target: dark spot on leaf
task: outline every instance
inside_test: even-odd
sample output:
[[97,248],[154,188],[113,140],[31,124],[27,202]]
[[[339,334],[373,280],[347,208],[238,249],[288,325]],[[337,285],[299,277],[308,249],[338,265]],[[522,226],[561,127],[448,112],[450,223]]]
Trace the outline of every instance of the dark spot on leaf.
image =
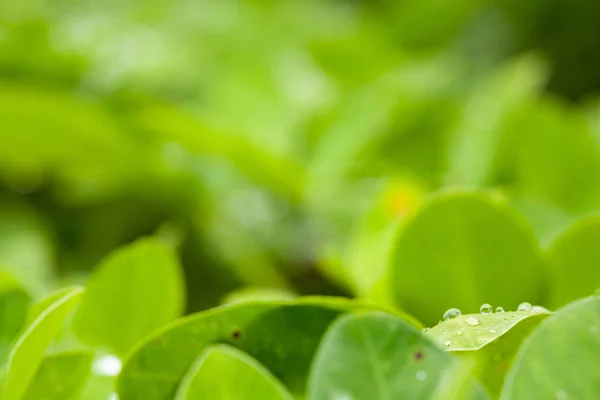
[[241,335],[241,332],[237,329],[232,332],[232,338],[235,339],[239,339]]
[[193,349],[197,347],[197,343],[195,342],[191,342],[189,346]]
[[424,356],[423,352],[419,351],[414,354],[414,359],[417,361],[421,361],[424,357]]
[[159,338],[155,340],[155,342],[156,346],[161,347],[164,345],[164,342],[162,338]]

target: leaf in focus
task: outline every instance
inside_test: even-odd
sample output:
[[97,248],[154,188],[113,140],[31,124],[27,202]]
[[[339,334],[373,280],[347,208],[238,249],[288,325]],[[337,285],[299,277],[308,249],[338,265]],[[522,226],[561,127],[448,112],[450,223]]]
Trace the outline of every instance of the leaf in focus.
[[225,345],[218,345],[207,348],[195,362],[187,373],[177,392],[174,400],[190,400],[208,398],[216,400],[242,400],[246,399],[277,400],[292,400],[292,396],[288,393],[286,388],[261,364],[245,353],[233,347]]
[[361,400],[380,399],[424,399],[431,398],[444,371],[452,366],[453,358],[426,338],[414,327],[402,320],[383,313],[367,313],[358,315],[350,314],[341,317],[335,321],[327,331],[315,357],[310,373],[308,395],[308,400],[349,399]]
[[74,398],[80,391],[90,374],[93,357],[93,353],[89,351],[75,351],[71,352],[64,352],[48,355],[42,362],[26,392],[22,399],[25,400],[69,400]]
[[578,220],[556,239],[547,252],[548,263],[550,267],[550,305],[557,308],[577,299],[590,294],[600,287],[600,216],[596,215]]
[[64,321],[79,302],[83,293],[83,289],[77,288],[72,290],[54,303],[40,315],[27,329],[21,336],[13,348],[9,357],[1,398],[5,400],[20,400],[28,388],[44,358],[44,354],[53,339],[58,333]]
[[461,359],[469,359],[473,366],[473,372],[487,388],[491,394],[497,395],[500,391],[507,369],[524,339],[543,319],[549,316],[549,312],[534,309],[530,311],[522,311],[495,313],[487,315],[481,314],[462,315],[444,321],[427,331],[426,336]]
[[478,309],[482,303],[502,304],[511,309],[524,301],[539,303],[542,296],[545,279],[541,266],[542,262],[534,235],[529,227],[502,201],[484,193],[451,192],[436,195],[402,228],[397,239],[392,263],[393,285],[397,299],[402,309],[431,325],[440,320],[444,311],[452,306],[461,309]]
[[[125,362],[117,384],[120,398],[135,400],[166,400],[171,399],[184,375],[194,361],[207,346],[216,343],[226,343],[246,352],[267,368],[295,394],[304,393],[308,371],[313,355],[325,330],[336,317],[346,311],[363,308],[372,309],[374,307],[344,299],[312,298],[293,300],[267,300],[239,303],[220,307],[182,318],[154,335],[136,348]],[[161,375],[160,381],[154,378]]]
[[540,324],[525,341],[519,351],[508,373],[500,398],[501,400],[542,399],[597,399],[600,382],[600,313],[600,298],[595,296],[576,301],[557,311]]
[[184,300],[184,283],[179,264],[171,249],[159,241],[151,239],[141,239],[132,244],[116,250],[104,259],[90,278],[85,295],[75,317],[74,328],[79,337],[90,344],[108,347],[117,354],[123,355],[138,341],[159,327],[175,319],[182,313]]

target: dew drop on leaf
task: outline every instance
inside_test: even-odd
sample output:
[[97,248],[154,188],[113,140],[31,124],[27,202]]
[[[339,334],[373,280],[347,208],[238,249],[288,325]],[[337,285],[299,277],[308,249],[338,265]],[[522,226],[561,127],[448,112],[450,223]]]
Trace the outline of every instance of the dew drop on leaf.
[[533,306],[532,307],[532,311],[538,313],[549,313],[550,311],[544,307],[537,305]]
[[481,322],[477,317],[473,316],[469,316],[465,321],[466,324],[470,326],[476,326],[480,324]]
[[420,381],[424,381],[427,377],[427,375],[426,371],[422,370],[418,370],[416,374],[416,378]]
[[450,308],[443,314],[443,318],[445,321],[451,319],[455,318],[461,315],[461,311],[459,309],[455,308]]
[[449,340],[448,340],[444,342],[444,345],[448,347],[449,346],[451,345],[451,341]]
[[504,313],[505,311],[503,307],[502,306],[498,306],[495,311],[497,313]]
[[423,329],[422,328],[422,333],[425,333],[429,331],[431,329],[427,327]]
[[481,305],[480,309],[480,313],[484,315],[488,315],[492,314],[493,310],[492,306],[490,304],[486,303],[485,303]]
[[531,311],[532,307],[532,305],[531,304],[527,302],[522,302],[524,303],[519,304],[518,309],[518,311]]

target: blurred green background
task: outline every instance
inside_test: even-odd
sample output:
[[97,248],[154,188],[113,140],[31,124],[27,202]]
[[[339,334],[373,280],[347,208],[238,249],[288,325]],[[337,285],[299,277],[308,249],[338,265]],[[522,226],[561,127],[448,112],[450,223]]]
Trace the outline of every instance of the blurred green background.
[[[398,225],[415,212],[432,191],[450,188],[485,190],[508,201],[532,225],[541,247],[546,247],[560,231],[600,207],[600,4],[597,0],[547,1],[491,0],[154,0],[148,1],[0,0],[0,265],[37,295],[67,284],[85,282],[87,275],[109,251],[143,236],[154,235],[177,248],[186,274],[189,312],[212,307],[237,294],[231,291],[359,296],[386,301],[385,288],[362,288],[362,275],[386,263],[386,246]],[[416,276],[417,281],[436,280],[435,276]]]

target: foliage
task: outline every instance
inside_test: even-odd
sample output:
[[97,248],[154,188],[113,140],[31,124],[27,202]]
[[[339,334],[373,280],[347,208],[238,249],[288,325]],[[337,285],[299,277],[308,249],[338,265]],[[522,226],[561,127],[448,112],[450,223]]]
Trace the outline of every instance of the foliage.
[[[159,400],[204,398],[325,399],[585,399],[599,397],[599,297],[593,293],[600,287],[600,110],[597,59],[581,56],[595,53],[600,6],[593,0],[534,2],[478,0],[344,0],[262,1],[257,0],[41,1],[0,1],[0,400]],[[507,310],[490,312],[487,302]]]

